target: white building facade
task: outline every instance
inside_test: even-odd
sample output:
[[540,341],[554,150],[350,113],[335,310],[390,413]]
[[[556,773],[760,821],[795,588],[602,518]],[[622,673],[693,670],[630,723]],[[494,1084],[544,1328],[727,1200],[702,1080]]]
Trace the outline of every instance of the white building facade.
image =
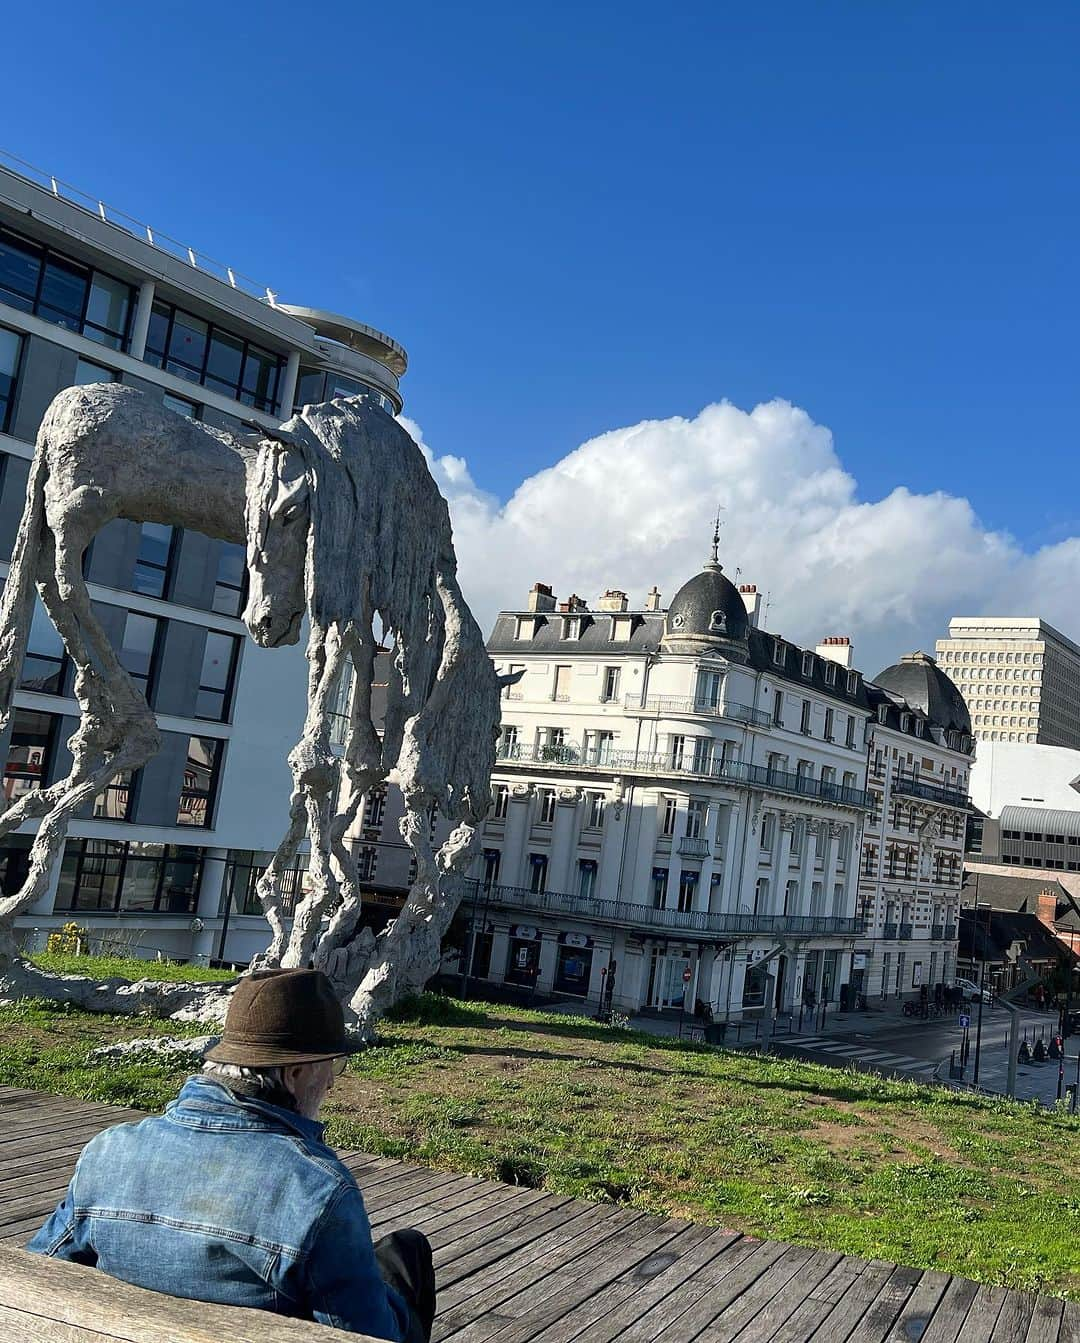
[[549,589],[537,584],[524,609],[500,613],[488,648],[500,671],[520,674],[506,691],[491,810],[465,911],[471,976],[611,1004],[628,1010],[681,1008],[707,1002],[719,1021],[770,1005],[782,1011],[807,999],[837,1001],[850,976],[857,936],[858,858],[870,799],[866,789],[866,726],[871,710],[861,674],[758,628],[756,590],[736,590],[713,560],[678,592],[665,612],[654,589],[641,610],[630,610],[624,593],[607,593],[591,611],[575,597],[558,607]]
[[873,712],[868,733],[868,783],[874,807],[865,826],[859,880],[859,911],[866,924],[866,940],[857,945],[853,981],[865,998],[901,997],[954,980],[971,761],[974,745],[962,697],[931,657],[914,652],[884,671],[867,687]]

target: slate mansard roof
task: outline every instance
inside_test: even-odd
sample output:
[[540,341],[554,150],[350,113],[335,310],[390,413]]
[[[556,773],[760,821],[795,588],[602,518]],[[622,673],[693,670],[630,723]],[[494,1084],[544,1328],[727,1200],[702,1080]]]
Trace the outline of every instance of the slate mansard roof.
[[886,668],[873,679],[875,684],[900,696],[910,707],[920,710],[930,721],[946,729],[971,735],[971,720],[965,701],[955,684],[941,669],[933,658],[921,651],[904,656],[899,662]]

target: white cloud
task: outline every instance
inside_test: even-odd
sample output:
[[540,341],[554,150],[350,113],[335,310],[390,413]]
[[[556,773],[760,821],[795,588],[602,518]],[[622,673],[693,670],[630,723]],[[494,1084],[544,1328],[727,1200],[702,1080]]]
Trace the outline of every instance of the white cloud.
[[807,645],[827,634],[851,634],[857,662],[869,675],[913,648],[932,650],[952,614],[1040,614],[1070,631],[1080,575],[1080,537],[1026,554],[1009,535],[984,529],[968,500],[939,492],[919,495],[900,487],[878,501],[860,500],[856,480],[842,468],[829,430],[786,401],[775,400],[745,412],[727,402],[707,406],[695,418],[648,421],[593,437],[551,467],[524,480],[505,505],[477,487],[463,458],[435,455],[412,420],[401,421],[422,447],[451,510],[463,589],[485,632],[499,609],[521,607],[534,580],[549,582],[561,599],[574,591],[591,602],[607,587],[624,588],[636,605],[654,582],[667,600],[706,558],[717,503],[724,505],[721,558],[729,577],[754,583],[770,597],[768,628]]

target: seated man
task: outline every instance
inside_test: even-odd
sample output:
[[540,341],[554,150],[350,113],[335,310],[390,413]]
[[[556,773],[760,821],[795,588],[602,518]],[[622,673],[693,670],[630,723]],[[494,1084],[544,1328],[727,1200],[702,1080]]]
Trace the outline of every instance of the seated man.
[[232,996],[222,1039],[207,1055],[203,1073],[190,1078],[164,1115],[107,1129],[85,1147],[64,1199],[27,1248],[35,1252],[93,1266],[132,1284],[181,1297],[273,1311],[400,1343],[427,1343],[436,1306],[431,1247],[418,1231],[397,1232],[374,1245],[362,1197],[352,1174],[323,1142],[317,1112],[350,1053],[341,1006],[321,971],[291,970],[256,974],[242,980]]

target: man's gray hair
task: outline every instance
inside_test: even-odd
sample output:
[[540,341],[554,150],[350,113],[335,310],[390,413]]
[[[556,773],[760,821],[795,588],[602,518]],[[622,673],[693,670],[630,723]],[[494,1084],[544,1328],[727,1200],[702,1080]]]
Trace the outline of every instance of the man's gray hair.
[[208,1060],[203,1063],[203,1074],[216,1078],[227,1086],[237,1082],[246,1084],[246,1088],[269,1093],[279,1093],[287,1090],[284,1078],[284,1068],[280,1066],[255,1068]]

